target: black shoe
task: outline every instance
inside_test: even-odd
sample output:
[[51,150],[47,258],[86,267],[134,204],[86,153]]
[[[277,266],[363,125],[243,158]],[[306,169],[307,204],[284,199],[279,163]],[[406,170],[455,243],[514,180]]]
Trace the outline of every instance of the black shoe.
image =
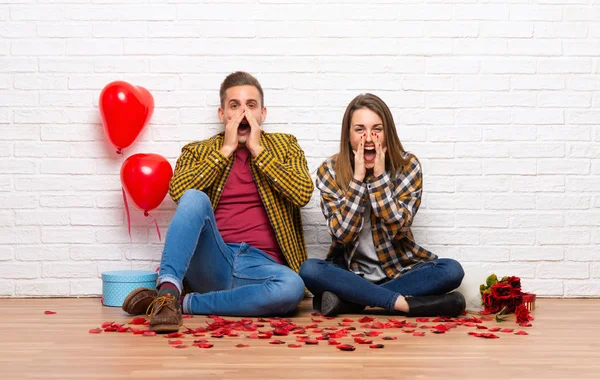
[[319,296],[315,295],[313,298],[312,305],[313,305],[313,309],[319,312],[321,311],[322,296],[320,294]]
[[448,294],[431,296],[411,297],[405,297],[409,307],[409,312],[404,315],[409,317],[430,317],[439,316],[454,317],[459,315],[466,309],[466,302],[464,296],[458,292],[453,292]]
[[337,295],[328,291],[326,291],[322,294],[320,302],[321,306],[321,310],[322,315],[327,316],[334,316],[340,314],[354,314],[362,312],[364,310],[365,306],[341,300]]

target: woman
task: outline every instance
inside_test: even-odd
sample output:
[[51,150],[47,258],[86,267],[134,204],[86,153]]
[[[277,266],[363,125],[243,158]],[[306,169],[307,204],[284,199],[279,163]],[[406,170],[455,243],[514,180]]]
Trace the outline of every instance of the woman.
[[465,299],[459,292],[447,293],[459,286],[464,275],[461,265],[453,259],[438,259],[436,255],[416,244],[410,229],[421,201],[422,185],[421,167],[417,158],[404,150],[398,137],[392,115],[386,104],[377,95],[363,94],[353,99],[346,109],[342,124],[340,152],[324,162],[318,170],[316,183],[321,193],[321,205],[333,241],[326,260],[309,259],[301,267],[300,274],[308,289],[314,294],[313,307],[328,316],[360,312],[367,306],[379,307],[409,316],[457,316],[465,310]]

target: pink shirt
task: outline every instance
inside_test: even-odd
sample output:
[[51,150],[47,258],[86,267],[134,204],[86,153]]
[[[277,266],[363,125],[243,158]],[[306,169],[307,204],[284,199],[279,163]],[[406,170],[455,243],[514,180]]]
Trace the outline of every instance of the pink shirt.
[[215,210],[215,217],[218,229],[225,243],[240,243],[244,242],[268,254],[280,264],[285,264],[285,259],[279,247],[277,240],[251,172],[249,151],[245,148],[238,148],[235,153],[235,160],[226,182],[220,199]]

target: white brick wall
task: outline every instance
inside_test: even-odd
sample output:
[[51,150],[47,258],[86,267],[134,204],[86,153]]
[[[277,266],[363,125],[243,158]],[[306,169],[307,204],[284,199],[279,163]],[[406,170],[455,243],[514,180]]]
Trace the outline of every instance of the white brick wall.
[[[254,73],[264,85],[269,113],[265,129],[295,133],[305,151],[312,172],[327,155],[337,151],[340,121],[346,104],[358,93],[370,91],[382,97],[392,108],[404,146],[421,158],[425,174],[423,203],[413,229],[420,243],[440,254],[500,275],[521,275],[526,288],[543,296],[600,296],[600,115],[600,8],[595,0],[560,1],[526,0],[505,2],[422,0],[406,2],[379,1],[255,0],[190,2],[185,0],[77,1],[0,1],[0,297],[99,295],[101,291],[100,273],[105,270],[156,268],[162,248],[150,221],[133,208],[132,231],[133,243],[129,241],[120,190],[119,173],[121,159],[105,141],[97,108],[99,92],[106,83],[120,79],[147,87],[155,96],[156,108],[151,124],[127,154],[154,152],[166,156],[173,165],[184,143],[208,137],[220,129],[216,113],[219,84],[227,73],[240,69]],[[326,253],[329,241],[315,195],[303,213],[310,256],[321,257]],[[165,235],[175,206],[168,198],[154,213]]]

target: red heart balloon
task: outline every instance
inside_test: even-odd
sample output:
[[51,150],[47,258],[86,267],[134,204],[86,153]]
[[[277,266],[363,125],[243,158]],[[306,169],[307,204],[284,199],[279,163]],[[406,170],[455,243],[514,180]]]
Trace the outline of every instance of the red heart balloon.
[[144,88],[139,86],[135,86],[123,81],[114,81],[105,86],[100,95],[99,107],[105,132],[109,140],[114,146],[118,148],[118,154],[123,149],[131,145],[139,136],[153,114],[154,106],[154,100],[149,91]]
[[170,179],[173,175],[173,171],[171,165],[163,156],[156,154],[136,154],[127,158],[122,165],[120,174],[122,183],[126,191],[137,206],[144,211],[148,211],[158,207],[165,197],[168,191]]

